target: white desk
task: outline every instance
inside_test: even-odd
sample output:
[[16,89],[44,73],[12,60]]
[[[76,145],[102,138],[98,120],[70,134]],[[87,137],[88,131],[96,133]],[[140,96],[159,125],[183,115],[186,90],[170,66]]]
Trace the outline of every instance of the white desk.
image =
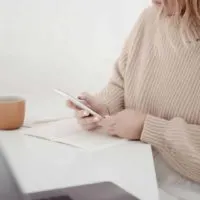
[[[158,195],[157,186],[150,146],[146,145],[135,144],[131,142],[124,145],[113,147],[102,151],[98,151],[91,153],[82,151],[72,147],[64,145],[53,143],[47,141],[20,135],[16,132],[12,132],[0,133],[0,140],[4,148],[9,161],[22,187],[25,192],[31,192],[76,185],[87,183],[109,180],[121,185],[123,188],[139,197],[143,200],[158,200]],[[143,153],[141,156],[140,152],[140,148]]]
[[33,192],[83,184],[101,181],[112,181],[143,200],[158,200],[158,194],[156,178],[151,150],[149,145],[143,145],[132,142],[103,150],[104,151],[87,152],[68,146],[26,136],[20,135],[18,131],[12,132],[0,132],[0,141],[3,146],[9,162],[22,188],[26,192]]
[[40,120],[44,120],[60,118],[71,116],[74,116],[74,113],[66,107],[66,103],[63,97],[62,97],[57,94],[52,90],[44,94],[41,92],[29,94],[25,93],[24,94],[12,93],[1,93],[1,95],[9,95],[18,96],[18,95],[26,99],[26,120],[31,121]]

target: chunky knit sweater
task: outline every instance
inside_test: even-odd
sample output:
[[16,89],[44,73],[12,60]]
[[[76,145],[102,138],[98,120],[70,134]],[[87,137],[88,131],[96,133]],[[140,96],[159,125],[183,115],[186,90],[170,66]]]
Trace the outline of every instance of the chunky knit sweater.
[[[113,75],[107,86],[103,90],[100,94],[100,96],[108,107],[111,114],[116,113],[126,108],[137,110],[147,114],[141,137],[141,141],[151,144],[163,157],[168,164],[175,170],[185,177],[200,183],[200,42],[193,40],[184,40],[182,36],[179,20],[174,17],[159,17],[159,10],[155,7],[149,7],[143,11],[127,40],[121,54],[118,59],[115,66]],[[197,34],[193,31],[193,35],[195,39]]]

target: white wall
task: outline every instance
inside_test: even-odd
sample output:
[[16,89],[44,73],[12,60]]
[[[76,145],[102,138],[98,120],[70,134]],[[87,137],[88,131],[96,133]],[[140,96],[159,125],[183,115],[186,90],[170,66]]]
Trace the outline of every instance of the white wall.
[[110,76],[114,62],[120,52],[121,47],[125,38],[134,24],[140,12],[149,4],[149,0],[142,0],[138,1],[134,0],[0,0],[0,95],[2,91],[29,92],[48,90],[54,87],[68,88],[72,93],[77,93],[83,90],[92,91],[98,90],[103,87]]

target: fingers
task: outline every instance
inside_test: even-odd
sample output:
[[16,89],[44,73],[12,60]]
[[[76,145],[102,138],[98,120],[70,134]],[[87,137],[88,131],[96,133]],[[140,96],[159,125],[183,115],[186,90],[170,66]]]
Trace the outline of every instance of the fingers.
[[76,111],[76,110],[80,110],[81,109],[72,102],[73,101],[68,100],[66,103],[68,107]]
[[90,105],[94,103],[94,99],[96,99],[91,95],[85,92],[83,93],[78,97],[80,100],[84,100],[85,101]]
[[98,124],[96,123],[92,123],[90,124],[80,124],[83,129],[87,131],[91,131],[96,129],[98,126]]
[[88,131],[96,129],[98,126],[97,122],[94,120],[94,117],[86,117],[84,118],[78,118],[78,122],[80,126],[81,124],[81,127],[85,130],[90,130]]
[[109,134],[115,136],[113,135],[117,135],[116,130],[116,124],[115,119],[114,117],[106,116],[106,117],[101,120],[100,120],[98,124]]
[[75,114],[77,118],[82,118],[89,117],[90,113],[88,111],[82,110],[78,110],[78,112],[77,110]]
[[114,117],[108,116],[104,117],[106,118],[101,119],[101,121],[99,121],[99,125],[103,126],[104,127],[109,127],[113,126],[114,122],[115,122],[113,118]]
[[98,126],[98,122],[101,120],[98,118],[93,116],[92,117],[88,111],[80,110],[78,112],[77,110],[75,114],[78,122],[84,130],[88,130],[90,131],[96,129]]
[[87,117],[84,112],[82,114],[82,111],[80,111],[76,113],[76,116],[81,125],[86,125],[95,123],[96,125],[100,119],[96,117],[91,116],[90,118],[87,114]]
[[86,92],[82,92],[84,93],[80,93],[82,94],[77,97],[82,100],[86,100],[91,98],[91,95],[88,93]]

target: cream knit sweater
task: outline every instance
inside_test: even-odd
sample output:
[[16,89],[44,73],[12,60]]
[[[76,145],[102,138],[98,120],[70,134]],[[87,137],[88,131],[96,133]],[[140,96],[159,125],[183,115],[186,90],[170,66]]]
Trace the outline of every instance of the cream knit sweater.
[[159,13],[156,7],[151,7],[144,10],[132,31],[119,58],[116,63],[114,73],[110,81],[100,94],[108,107],[110,112],[113,114],[125,108],[129,108],[143,112],[147,114],[141,138],[141,141],[151,144],[163,157],[171,167],[182,175],[197,182],[200,182],[200,42],[192,42],[185,44],[181,37],[179,23],[173,17],[169,18],[158,18]]

